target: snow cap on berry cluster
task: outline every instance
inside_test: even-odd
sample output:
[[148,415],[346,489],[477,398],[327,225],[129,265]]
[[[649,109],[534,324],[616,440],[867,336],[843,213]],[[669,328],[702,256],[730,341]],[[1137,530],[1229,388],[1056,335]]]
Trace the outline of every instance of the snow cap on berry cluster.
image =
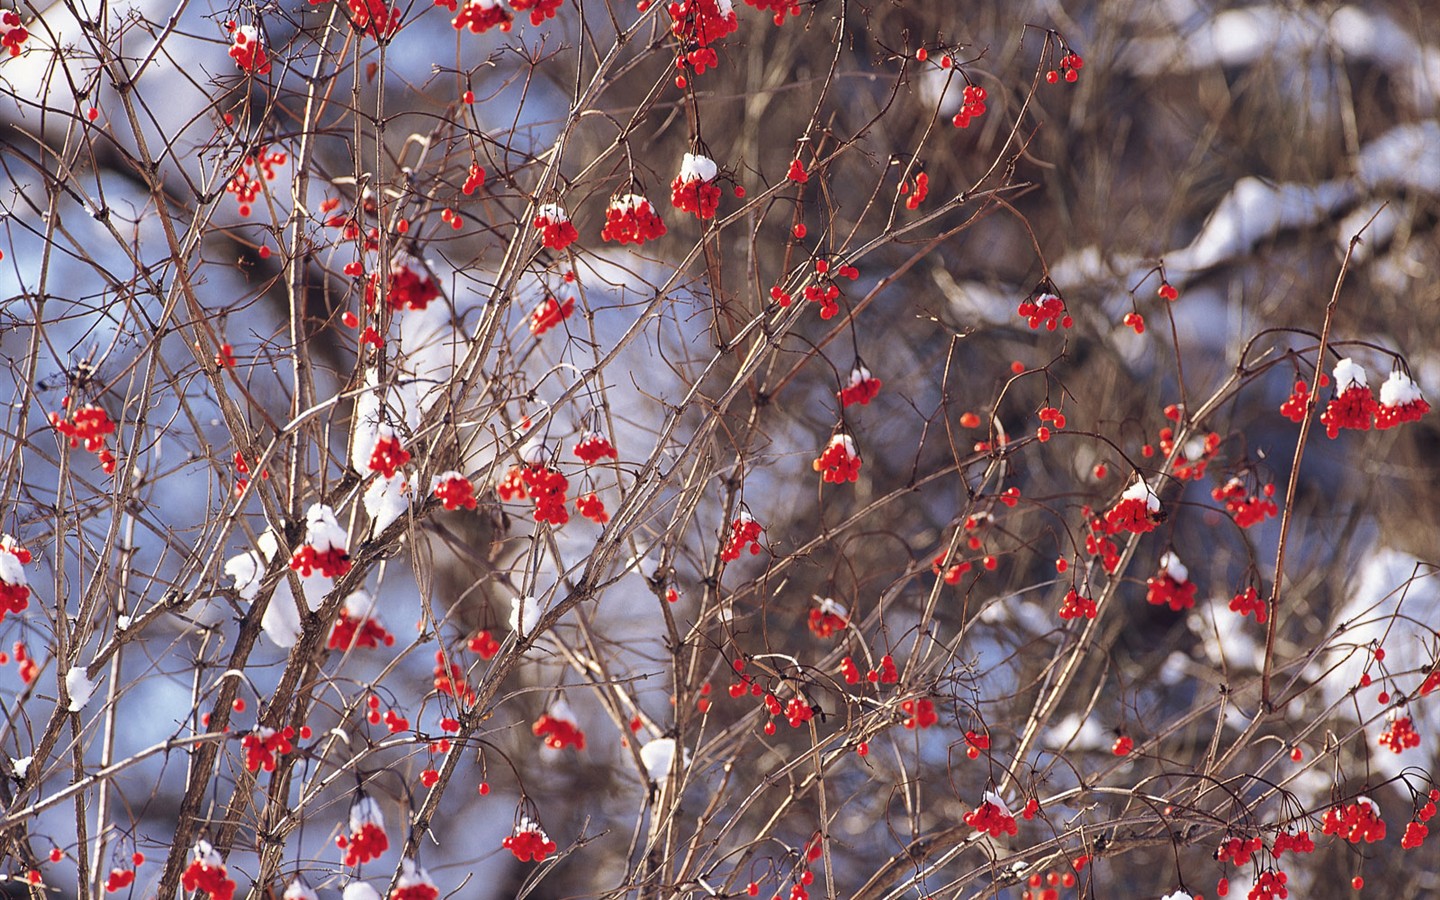
[[828,446],[841,446],[849,457],[857,457],[859,454],[853,439],[847,432],[841,432],[832,436],[829,442]]
[[535,214],[536,219],[547,219],[552,223],[560,223],[569,221],[568,213],[561,206],[551,203],[548,203],[537,206]]
[[434,883],[425,869],[416,865],[414,861],[409,858],[404,858],[401,862],[401,873],[396,882],[396,888],[400,890],[421,885],[433,887]]
[[1160,502],[1157,495],[1152,491],[1144,479],[1137,475],[1135,480],[1121,495],[1121,500],[1136,500],[1143,501],[1150,513],[1157,513],[1160,509]]
[[339,524],[334,512],[328,505],[317,503],[310,506],[306,514],[306,543],[322,553],[334,549],[345,550],[348,540],[348,534]]
[[[16,556],[9,552],[0,552],[0,581],[13,586],[26,586],[28,583],[26,579],[22,564]],[[13,541],[9,535],[4,535],[6,540]]]
[[1380,401],[1382,405],[1393,407],[1404,406],[1414,403],[1423,399],[1418,385],[1405,373],[1398,371],[1392,371],[1380,388]]
[[355,881],[348,884],[342,892],[342,900],[381,900],[379,893],[375,888],[366,882]]
[[608,206],[612,209],[621,210],[640,210],[652,207],[649,201],[644,195],[630,193],[613,198]]
[[352,619],[361,620],[368,619],[374,616],[376,602],[374,597],[366,590],[361,588],[349,594],[344,601],[343,608],[344,614]]
[[349,813],[349,823],[351,835],[359,833],[368,825],[375,826],[383,831],[384,827],[383,813],[378,803],[371,797],[363,794],[352,803]]
[[223,861],[219,854],[208,841],[201,839],[196,842],[192,849],[195,859],[203,865],[210,868],[223,866]]
[[1162,900],[1193,900],[1192,895],[1182,890],[1178,890],[1160,899]]
[[1352,387],[1366,388],[1368,385],[1365,370],[1348,357],[1340,360],[1335,366],[1333,372],[1336,393],[1343,393]]
[[527,814],[522,814],[514,830],[514,834],[533,833],[539,836],[542,841],[549,841],[549,837],[538,822],[532,818]]
[[1013,816],[1004,801],[996,792],[986,790],[982,796],[982,803],[991,803],[1003,816],[1013,818]]
[[869,380],[873,377],[872,373],[865,366],[857,364],[851,371],[849,377],[848,386],[852,388],[856,387]]
[[1159,560],[1159,569],[1162,574],[1167,574],[1178,583],[1188,582],[1188,569],[1172,551],[1166,551]]
[[[650,782],[657,784],[668,778],[675,755],[676,741],[669,737],[659,737],[647,741],[640,749],[640,758]],[[689,764],[689,752],[687,751],[682,755],[681,768]]]
[[819,604],[819,612],[823,615],[833,615],[841,618],[845,618],[849,615],[846,607],[842,604],[829,597],[821,598],[817,597]]
[[404,514],[409,506],[408,496],[410,492],[410,486],[406,473],[401,469],[392,476],[376,475],[362,496],[362,502],[372,521],[371,535],[378,535]]
[[708,182],[716,178],[718,174],[718,165],[706,156],[688,153],[684,155],[678,178],[683,182],[698,180]]

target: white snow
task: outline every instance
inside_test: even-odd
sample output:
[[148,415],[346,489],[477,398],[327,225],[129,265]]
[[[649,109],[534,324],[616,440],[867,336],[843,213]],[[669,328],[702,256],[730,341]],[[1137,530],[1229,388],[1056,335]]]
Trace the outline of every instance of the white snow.
[[1188,569],[1172,551],[1168,551],[1159,559],[1159,570],[1163,573],[1169,574],[1176,582],[1183,583],[1188,582]]
[[325,504],[316,503],[310,506],[306,514],[306,535],[305,542],[321,553],[333,549],[345,550],[348,543],[348,536],[345,530],[340,526],[333,510]]
[[1151,513],[1157,512],[1161,509],[1158,497],[1143,479],[1138,477],[1121,495],[1121,500],[1143,500]]
[[26,586],[27,582],[23,568],[17,557],[10,553],[0,550],[0,580],[13,586]]
[[1335,366],[1333,372],[1334,387],[1337,393],[1343,393],[1353,387],[1367,388],[1368,384],[1365,370],[1348,357],[1340,360]]
[[317,892],[311,888],[303,881],[297,878],[291,881],[282,896],[282,900],[319,900]]
[[682,183],[697,180],[709,182],[718,176],[718,165],[706,156],[693,154],[686,152],[679,173],[679,179]]
[[402,470],[397,470],[394,476],[375,475],[362,497],[363,504],[372,521],[371,532],[372,536],[382,532],[407,511],[409,504],[410,485],[406,473]]
[[527,637],[533,632],[541,617],[542,611],[536,598],[532,596],[518,596],[511,599],[511,611],[508,619],[509,627],[521,637]]
[[356,881],[346,885],[342,893],[342,900],[381,900],[380,895],[376,889],[366,882]]
[[535,218],[548,220],[551,223],[556,224],[570,221],[566,211],[558,205],[550,203],[540,205],[536,209]]
[[1399,371],[1392,371],[1380,388],[1380,404],[1391,407],[1405,406],[1422,399],[1422,395],[1418,387],[1412,379],[1404,373]]
[[[657,784],[668,777],[675,757],[676,743],[673,738],[661,737],[646,742],[639,750],[641,761],[645,767],[648,779]],[[682,760],[682,766],[688,764],[688,751]]]
[[383,830],[384,826],[383,814],[377,802],[368,795],[363,795],[352,803],[349,813],[349,826],[351,834],[359,833],[366,825],[374,825]]
[[72,712],[79,712],[88,704],[97,686],[97,682],[90,680],[87,675],[84,667],[78,666],[72,666],[67,672],[65,679],[66,691],[70,698],[68,709]]
[[982,796],[982,803],[989,803],[996,807],[999,812],[1004,816],[1013,818],[1013,816],[1002,798],[997,793],[987,790]]

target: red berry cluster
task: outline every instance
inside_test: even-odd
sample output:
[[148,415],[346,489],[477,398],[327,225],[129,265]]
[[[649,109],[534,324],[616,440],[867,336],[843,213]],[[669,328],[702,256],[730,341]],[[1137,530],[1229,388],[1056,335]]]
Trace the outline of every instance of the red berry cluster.
[[868,369],[858,364],[850,373],[848,384],[839,391],[837,395],[844,408],[854,404],[866,405],[877,396],[882,386],[881,380],[874,377]]
[[355,866],[379,858],[389,847],[388,837],[385,831],[383,819],[379,806],[372,798],[362,795],[352,803],[349,818],[350,833],[337,836],[336,846],[345,851],[344,866]]
[[[967,747],[966,752],[967,757],[972,760],[978,759],[982,752],[990,749],[991,741],[988,734],[983,734],[972,731],[966,731],[964,736]],[[1033,816],[1033,810],[1028,802],[1025,810],[1030,813],[1026,818]],[[1032,797],[1031,803],[1035,802]]]
[[387,647],[395,645],[395,638],[377,619],[342,608],[327,642],[328,649],[345,651],[354,648],[376,649],[382,645]]
[[635,194],[625,194],[611,200],[606,210],[606,221],[601,234],[602,240],[617,242],[621,244],[632,243],[638,246],[663,236],[668,230],[646,197]]
[[809,173],[805,168],[803,162],[797,158],[790,162],[787,172],[787,179],[799,184],[803,184],[808,183],[809,177]]
[[952,563],[948,562],[946,552],[940,552],[932,562],[932,570],[937,576],[941,576],[947,584],[957,584],[965,573],[972,569],[972,564],[966,560]]
[[1277,832],[1273,840],[1271,853],[1278,859],[1286,850],[1299,854],[1306,854],[1314,852],[1315,844],[1308,830],[1303,829],[1295,831],[1284,830]]
[[573,746],[578,750],[584,750],[586,745],[585,734],[573,720],[547,714],[542,714],[532,726],[532,732],[535,736],[543,738],[545,746],[555,750],[562,750],[568,746]]
[[398,437],[390,426],[381,424],[378,430],[378,437],[368,463],[369,470],[386,478],[393,478],[400,467],[409,462],[411,455],[403,446]]
[[744,0],[747,4],[762,11],[774,13],[773,21],[776,26],[782,25],[787,14],[794,16],[798,18],[801,12],[798,0]]
[[457,662],[447,662],[443,651],[437,651],[435,655],[435,666],[433,670],[433,687],[438,693],[454,697],[468,706],[474,703],[476,696],[473,688],[469,687],[466,681],[463,667]]
[[808,616],[807,626],[811,632],[820,638],[826,639],[843,632],[848,625],[848,615],[844,607],[830,598],[822,598],[818,607],[811,609]]
[[1147,579],[1147,590],[1146,599],[1149,604],[1159,606],[1168,605],[1171,610],[1177,612],[1194,607],[1197,585],[1188,580],[1180,581],[1168,571],[1163,571]]
[[[86,450],[96,455],[105,474],[113,474],[116,467],[116,459],[106,445],[106,437],[116,432],[116,426],[102,407],[90,404],[74,410],[67,416],[59,412],[52,412],[49,418],[52,425],[56,430],[67,437],[72,448],[78,447],[82,441]],[[69,410],[71,400],[67,397],[62,400],[62,408]]]
[[466,195],[471,195],[480,187],[484,184],[486,173],[484,168],[477,163],[472,163],[468,171],[466,179],[462,187],[462,193]]
[[1387,718],[1387,726],[1378,739],[1379,745],[1397,754],[1401,754],[1404,750],[1420,746],[1420,736],[1413,726],[1412,718],[1397,711],[1392,711]]
[[594,491],[576,499],[576,510],[579,515],[598,524],[605,525],[609,520],[609,515],[602,501]]
[[1428,834],[1428,826],[1418,821],[1411,821],[1407,826],[1401,840],[1401,847],[1406,850],[1421,847]]
[[1093,557],[1097,556],[1101,558],[1102,565],[1106,572],[1112,574],[1117,570],[1120,560],[1118,546],[1109,538],[1105,520],[1099,517],[1092,517],[1088,523],[1088,531],[1085,544],[1087,554]]
[[1157,291],[1157,294],[1160,298],[1170,302],[1174,302],[1178,299],[1179,293],[1178,289],[1173,285],[1167,281],[1163,281]]
[[1348,805],[1333,807],[1325,812],[1323,819],[1323,834],[1335,834],[1352,843],[1377,842],[1385,839],[1386,829],[1384,820],[1379,816],[1378,809],[1372,801],[1365,797],[1360,797]]
[[1268,617],[1268,604],[1266,600],[1260,597],[1254,585],[1247,587],[1243,592],[1235,595],[1229,603],[1229,608],[1243,617],[1253,612],[1256,618],[1257,623],[1264,624]]
[[133,884],[136,874],[134,870],[116,867],[111,869],[106,879],[104,887],[107,893],[116,893]]
[[[1003,805],[991,799],[987,799],[981,805],[964,816],[964,821],[978,832],[987,833],[992,837],[999,837],[1003,834],[1014,835],[1018,833],[1018,826],[1014,818]],[[987,798],[994,795],[987,793]]]
[[962,99],[962,108],[952,119],[953,126],[959,128],[967,128],[973,119],[977,118],[986,112],[986,105],[987,93],[984,88],[973,84],[967,84],[963,90]]
[[813,470],[822,473],[823,482],[839,484],[857,481],[862,462],[853,440],[847,433],[839,432],[832,437],[820,457],[812,462]]
[[713,218],[716,214],[721,193],[720,187],[712,182],[696,178],[683,180],[678,176],[672,183],[672,204],[679,210],[692,213],[701,219]]
[[574,447],[572,452],[587,465],[593,465],[605,458],[618,459],[618,452],[605,434],[597,431],[591,431],[583,435]]
[[[430,302],[441,296],[440,290],[428,273],[404,261],[396,261],[391,264],[389,290],[386,298],[388,306],[394,310],[424,310]],[[366,308],[373,310],[375,306],[375,291],[378,287],[378,273],[370,275],[365,297]]]
[[[390,38],[399,30],[401,15],[399,8],[391,10],[380,0],[347,0],[347,6],[350,14],[348,18],[354,28],[360,33],[378,41]],[[317,5],[325,0],[310,0],[311,5]],[[454,9],[452,0],[450,8]]]
[[22,51],[24,43],[28,40],[29,34],[22,24],[22,19],[16,10],[0,10],[0,46],[12,57],[18,56]]
[[512,852],[519,861],[524,862],[534,861],[539,863],[556,851],[557,846],[545,833],[537,823],[527,817],[523,817],[516,826],[513,834],[503,839],[502,846]]
[[1060,618],[1065,620],[1080,618],[1094,619],[1097,614],[1097,605],[1093,599],[1082,596],[1072,587],[1065,596],[1059,611]]
[[195,858],[190,861],[182,875],[182,886],[184,890],[202,892],[211,900],[232,900],[237,884],[228,878],[226,867],[212,847],[207,841],[202,840],[197,842],[193,850]]
[[1334,371],[1335,393],[1320,418],[1326,429],[1327,437],[1334,439],[1342,429],[1349,429],[1366,431],[1371,429],[1378,405],[1368,386],[1364,369],[1346,357],[1336,364]]
[[471,638],[467,644],[468,649],[486,660],[493,658],[500,651],[500,644],[488,630],[481,630],[475,636]]
[[1130,754],[1134,747],[1134,739],[1127,735],[1121,735],[1116,738],[1112,745],[1111,751],[1114,756],[1126,756]]
[[12,536],[7,534],[0,538],[0,620],[7,612],[18,614],[27,609],[30,590],[22,566],[29,563],[32,559],[31,552],[19,545]]
[[1239,478],[1232,478],[1228,483],[1212,490],[1212,497],[1218,501],[1223,501],[1226,509],[1241,528],[1248,528],[1268,518],[1278,516],[1278,506],[1273,500],[1274,484],[1266,484],[1262,490],[1264,498],[1251,494],[1247,495],[1244,485]]
[[569,514],[566,508],[568,481],[559,471],[540,463],[529,465],[512,467],[498,487],[501,499],[510,500],[526,494],[536,503],[534,517],[537,522],[549,522],[558,526],[569,522]]
[[738,30],[738,19],[729,0],[682,0],[667,4],[667,11],[672,18],[672,32],[685,43],[705,47]]
[[1122,495],[1121,499],[1104,516],[1104,525],[1108,534],[1115,534],[1121,531],[1143,534],[1153,530],[1161,519],[1159,500],[1142,479],[1137,479]]
[[911,730],[920,729],[927,729],[938,722],[939,718],[934,708],[933,702],[926,697],[903,701],[900,708],[906,717],[903,722],[904,727]]
[[1072,83],[1078,81],[1079,71],[1085,63],[1080,55],[1072,51],[1067,51],[1062,56],[1059,63],[1059,71],[1053,69],[1046,72],[1046,81],[1051,84],[1057,84],[1063,76],[1065,82]]
[[578,238],[578,231],[563,208],[553,204],[544,204],[538,208],[532,223],[535,228],[541,232],[543,246],[558,251],[563,251]]
[[1288,877],[1286,873],[1279,870],[1267,869],[1260,872],[1254,886],[1247,895],[1247,900],[1285,900],[1288,896]]
[[445,509],[451,511],[463,508],[474,510],[478,506],[472,483],[459,471],[451,470],[432,477],[432,493],[442,501]]
[[1305,409],[1309,399],[1309,389],[1307,383],[1303,380],[1297,380],[1294,386],[1292,394],[1282,404],[1280,408],[1281,415],[1297,423],[1303,421],[1305,414]]
[[547,296],[531,314],[529,322],[529,328],[534,335],[539,336],[543,334],[571,316],[575,305],[575,298],[571,297],[562,302],[551,296]]
[[1043,324],[1047,331],[1054,331],[1059,327],[1067,329],[1073,327],[1073,319],[1067,312],[1064,300],[1056,294],[1047,291],[1033,295],[1020,303],[1017,309],[1018,314],[1026,319],[1030,328],[1038,330]]
[[563,5],[564,0],[510,0],[510,5],[518,12],[524,12],[529,11],[531,24],[535,26],[541,25],[546,19],[555,17],[558,11]]
[[232,21],[225,23],[233,41],[228,53],[236,62],[240,69],[248,73],[260,75],[268,74],[271,70],[271,66],[261,42],[258,29],[250,25],[241,26]]
[[759,540],[763,533],[763,527],[747,513],[742,511],[732,524],[729,538],[721,553],[721,561],[732,561],[739,558],[742,550],[748,547],[751,555],[759,555],[762,551]]
[[276,757],[293,752],[294,727],[287,726],[280,731],[267,727],[260,727],[242,738],[242,746],[245,751],[245,764],[248,771],[257,772],[262,768],[267,772],[273,772],[277,766]]
[[[790,699],[785,706],[783,711],[789,725],[793,728],[799,728],[814,717],[814,709],[800,697],[796,696]],[[772,694],[769,699],[774,699]]]
[[[457,30],[469,29],[473,33],[479,34],[497,26],[501,31],[508,32],[511,28],[513,16],[498,0],[468,0],[452,20],[452,26]],[[456,9],[456,0],[436,0],[436,5],[443,5],[453,11]]]
[[1215,853],[1215,859],[1223,863],[1228,861],[1237,866],[1243,866],[1248,864],[1255,853],[1263,849],[1263,841],[1258,835],[1249,838],[1231,837],[1225,839]]
[[1411,378],[1403,372],[1392,371],[1380,388],[1380,404],[1376,411],[1376,429],[1386,430],[1404,423],[1417,421],[1429,411],[1430,407]]
[[252,205],[260,194],[266,181],[273,181],[276,176],[275,167],[286,164],[288,157],[283,151],[268,151],[263,146],[258,148],[254,154],[245,156],[235,173],[227,182],[225,190],[236,196],[239,216],[248,217],[252,209]]

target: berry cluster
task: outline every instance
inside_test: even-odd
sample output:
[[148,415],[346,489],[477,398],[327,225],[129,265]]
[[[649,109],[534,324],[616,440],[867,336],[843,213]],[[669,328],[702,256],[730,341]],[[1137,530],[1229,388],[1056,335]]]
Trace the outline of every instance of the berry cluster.
[[22,19],[16,10],[0,10],[0,46],[12,57],[18,56],[22,51],[24,43],[28,40],[29,34],[22,24]]
[[322,576],[332,578],[340,577],[349,572],[351,565],[347,550],[347,534],[339,525],[333,510],[322,504],[313,504],[307,512],[307,526],[305,542],[292,556],[289,566],[303,577],[310,577],[317,569]]
[[848,624],[848,612],[844,606],[831,598],[818,598],[819,606],[810,610],[807,624],[810,631],[818,637],[825,639],[844,631]]
[[451,511],[463,508],[474,510],[477,506],[473,485],[460,471],[450,470],[432,477],[432,493],[442,501],[445,509]]
[[1224,839],[1214,855],[1216,860],[1223,863],[1228,861],[1237,866],[1243,866],[1248,864],[1255,853],[1263,849],[1263,840],[1258,836],[1253,836],[1249,838],[1231,837]]
[[135,870],[115,867],[108,874],[104,885],[106,893],[116,893],[133,884],[136,876]]
[[732,0],[681,0],[667,4],[667,10],[672,20],[672,32],[686,44],[706,47],[736,31],[738,27],[738,20],[733,8]]
[[[401,15],[399,8],[391,9],[386,7],[382,0],[347,0],[350,24],[361,34],[378,41],[388,39],[399,31]],[[310,0],[311,5],[321,4],[325,0]],[[455,8],[451,0],[451,9]]]
[[[790,727],[798,728],[813,718],[814,710],[811,705],[798,696],[790,699],[785,706],[783,712]],[[767,702],[774,699],[772,695],[767,695]]]
[[336,839],[337,847],[345,851],[344,866],[355,866],[379,858],[389,847],[388,837],[385,831],[383,816],[378,804],[367,795],[361,794],[352,804],[349,814],[349,835],[339,835]]
[[500,644],[488,630],[481,630],[467,642],[467,646],[470,651],[475,653],[483,659],[488,660],[494,657],[500,651]]
[[1268,602],[1260,597],[1254,585],[1247,587],[1243,592],[1235,595],[1229,603],[1229,609],[1243,616],[1254,613],[1257,623],[1263,624],[1267,621],[1268,613]]
[[1087,555],[1100,557],[1104,570],[1112,575],[1118,567],[1120,559],[1118,546],[1109,538],[1106,521],[1100,517],[1094,517],[1089,519],[1085,544]]
[[542,737],[545,746],[555,750],[562,750],[568,746],[573,746],[578,750],[584,750],[586,745],[585,734],[568,714],[568,710],[558,707],[543,715],[532,725],[532,733],[538,737]]
[[219,855],[208,841],[200,840],[193,847],[194,858],[190,861],[182,875],[182,886],[184,890],[202,892],[211,900],[232,900],[237,884],[227,877],[226,867]]
[[286,726],[282,731],[262,726],[242,738],[242,746],[245,752],[245,763],[247,770],[253,773],[257,772],[262,768],[267,772],[274,772],[277,762],[275,757],[293,752],[292,741],[295,735],[294,727]]
[[578,238],[578,231],[563,208],[554,204],[543,204],[537,208],[532,224],[541,234],[543,246],[557,251],[563,251]]
[[1411,717],[1392,710],[1387,717],[1387,727],[1379,736],[1378,741],[1381,746],[1397,754],[1401,754],[1404,750],[1420,746],[1420,736],[1414,728]]
[[608,522],[610,517],[602,501],[595,492],[591,492],[576,499],[576,510],[579,515],[598,524],[604,525]]
[[799,0],[744,0],[747,4],[762,11],[774,13],[773,21],[776,26],[782,25],[787,14],[797,17],[801,15]]
[[571,316],[575,305],[575,298],[571,297],[562,302],[551,296],[547,296],[531,314],[529,322],[529,328],[534,335],[540,336]]
[[587,465],[593,465],[605,458],[618,459],[618,452],[605,434],[598,431],[591,431],[582,435],[572,452]]
[[[913,194],[911,190],[911,183],[907,181],[900,181],[897,190],[900,197],[909,194],[905,201],[905,207],[910,210],[917,210],[928,196],[929,177],[923,170],[915,176]],[[803,233],[795,236],[803,238]]]
[[547,836],[538,823],[526,816],[522,816],[520,820],[515,826],[513,834],[503,839],[502,846],[512,852],[519,861],[524,862],[534,861],[541,862],[557,850],[557,845]]
[[1325,812],[1323,819],[1323,834],[1337,834],[1350,843],[1375,842],[1383,840],[1386,834],[1386,826],[1375,803],[1367,797],[1361,796],[1349,805],[1333,807]]
[[[424,310],[430,302],[442,296],[438,286],[423,267],[405,260],[396,260],[391,265],[389,286],[386,301],[391,310]],[[367,285],[365,300],[367,309],[375,309],[374,297],[378,284],[377,274],[372,274]]]
[[1059,611],[1060,618],[1065,620],[1080,618],[1094,619],[1097,614],[1097,604],[1093,599],[1082,596],[1072,587],[1065,596]]
[[1348,357],[1339,361],[1334,368],[1335,393],[1319,419],[1326,428],[1327,437],[1335,439],[1341,429],[1367,430],[1371,428],[1378,404],[1368,387],[1365,370]]
[[911,730],[920,729],[927,729],[938,722],[939,718],[934,708],[933,702],[927,698],[918,698],[911,700],[906,700],[901,705],[901,709],[906,717],[903,721],[904,728]]
[[1288,893],[1287,883],[1289,878],[1286,873],[1279,870],[1267,869],[1259,873],[1254,886],[1247,895],[1247,900],[1286,900]]
[[638,246],[662,236],[667,232],[666,227],[647,198],[633,193],[619,196],[611,200],[606,210],[606,221],[600,237],[605,241],[614,241],[621,244],[632,243]]
[[732,524],[730,536],[721,553],[721,561],[732,561],[739,558],[742,550],[748,546],[751,555],[759,555],[762,551],[759,541],[764,528],[746,512],[742,510]]
[[497,488],[502,500],[512,500],[526,493],[535,504],[534,518],[538,522],[549,522],[557,526],[566,524],[570,519],[566,506],[567,500],[568,480],[557,470],[549,467],[542,462],[513,467]]
[[377,439],[367,464],[370,471],[386,478],[394,478],[399,469],[411,460],[411,454],[404,447],[391,426],[383,423],[377,427]]
[[102,407],[91,404],[70,411],[70,397],[62,399],[62,407],[69,413],[68,417],[59,412],[52,412],[49,417],[52,426],[63,435],[67,437],[72,448],[78,447],[82,441],[86,450],[95,454],[105,474],[113,474],[116,466],[115,458],[106,445],[106,437],[116,432],[115,424]]
[[963,575],[972,569],[972,565],[969,561],[949,562],[946,552],[941,552],[932,560],[932,570],[937,576],[941,576],[946,583],[953,585],[958,583]]
[[532,26],[540,26],[547,18],[554,18],[563,4],[564,0],[510,0],[510,5],[518,12],[529,12]]
[[236,196],[239,216],[248,217],[251,213],[253,204],[260,194],[266,181],[273,181],[276,176],[275,167],[286,164],[288,157],[283,151],[268,151],[262,145],[252,154],[244,157],[234,175],[227,181],[225,190]]
[[[965,731],[964,739],[967,746],[966,753],[967,757],[972,760],[978,759],[982,752],[990,749],[991,743],[989,735],[972,731]],[[1029,813],[1026,818],[1033,817],[1033,810],[1028,802],[1025,810]],[[1030,803],[1035,802],[1033,798]]]
[[1158,573],[1147,580],[1147,602],[1153,605],[1168,605],[1171,610],[1177,612],[1194,607],[1197,586],[1188,579],[1188,568],[1181,563],[1173,552],[1166,552],[1160,559]]
[[1309,389],[1307,383],[1303,380],[1297,380],[1293,388],[1293,392],[1282,404],[1280,408],[1281,415],[1297,423],[1302,422],[1305,416],[1305,411],[1309,398]]
[[433,671],[433,687],[440,694],[451,696],[467,705],[474,704],[476,696],[474,690],[467,684],[462,666],[457,662],[447,662],[444,651],[436,651],[435,656],[435,665]]
[[23,547],[8,533],[0,537],[0,620],[8,613],[20,614],[28,607],[28,599],[31,592],[22,566],[29,563],[32,558],[31,553]]
[[[1204,475],[1210,460],[1216,455],[1221,443],[1221,436],[1217,433],[1210,431],[1203,440],[1193,439],[1175,457],[1174,475],[1179,480],[1200,480]],[[1160,452],[1168,457],[1175,448],[1173,428],[1164,427],[1159,434]],[[1173,404],[1166,409],[1175,411],[1175,416],[1180,414],[1179,407]]]
[[1429,411],[1430,407],[1421,394],[1418,387],[1408,375],[1399,371],[1392,371],[1380,388],[1380,404],[1376,411],[1376,418],[1375,422],[1377,429],[1385,430],[1404,423],[1417,421]]
[[1314,852],[1315,844],[1308,830],[1302,829],[1294,831],[1284,830],[1277,832],[1273,840],[1271,852],[1278,859],[1286,850],[1299,854],[1306,854]]
[[264,75],[271,71],[271,66],[260,40],[258,29],[251,25],[238,25],[232,21],[225,24],[231,35],[232,43],[228,54],[234,59],[241,70],[251,74]]
[[[718,174],[718,166],[707,157],[686,152],[680,170],[672,183],[672,204],[682,211],[691,213],[701,219],[713,218],[717,213],[721,190],[714,182]],[[713,5],[714,0],[699,0]]]
[[1014,835],[1018,833],[1017,823],[1000,797],[993,792],[987,791],[983,796],[983,803],[964,816],[964,821],[978,832],[987,833],[992,837],[999,837],[1003,834]]
[[1137,476],[1135,481],[1122,493],[1121,498],[1104,516],[1105,528],[1109,534],[1115,534],[1123,530],[1139,534],[1150,532],[1163,518],[1160,514],[1160,503],[1158,498],[1145,481]]
[[1067,83],[1073,83],[1077,81],[1079,76],[1079,70],[1083,68],[1084,62],[1081,56],[1073,51],[1067,50],[1062,56],[1059,62],[1059,71],[1053,69],[1046,72],[1045,76],[1047,83],[1056,84],[1063,78]]
[[857,481],[862,461],[851,435],[840,431],[832,437],[820,457],[812,462],[813,470],[822,473],[823,482],[839,484]]
[[373,613],[374,601],[367,592],[357,591],[349,596],[339,613],[327,643],[328,649],[345,651],[354,648],[376,649],[381,646],[393,646],[395,638]]
[[952,120],[953,126],[959,128],[967,128],[973,119],[977,118],[986,112],[986,105],[987,93],[984,88],[973,84],[967,84],[963,90],[961,110],[955,114]]
[[1043,291],[1021,302],[1017,309],[1018,314],[1026,319],[1030,328],[1038,330],[1043,324],[1047,331],[1054,331],[1059,327],[1067,329],[1073,327],[1073,319],[1067,312],[1064,300],[1056,294],[1047,291]]
[[837,394],[844,408],[854,404],[866,405],[877,396],[882,386],[881,380],[874,377],[867,367],[857,364],[850,373],[848,383]]
[[[502,31],[507,32],[511,29],[513,18],[512,14],[496,0],[468,0],[452,20],[452,26],[457,30],[469,29],[472,33],[479,34],[497,27]],[[443,5],[453,11],[456,9],[456,0],[436,0],[436,5]]]
[[1273,500],[1274,484],[1266,484],[1262,490],[1265,498],[1247,492],[1242,481],[1238,477],[1230,479],[1227,483],[1212,490],[1212,498],[1223,502],[1226,510],[1233,516],[1237,525],[1242,528],[1248,528],[1268,518],[1278,516],[1278,506]]
[[474,194],[476,190],[484,184],[486,173],[484,168],[477,163],[472,163],[468,170],[466,179],[462,187],[462,193],[467,196]]

